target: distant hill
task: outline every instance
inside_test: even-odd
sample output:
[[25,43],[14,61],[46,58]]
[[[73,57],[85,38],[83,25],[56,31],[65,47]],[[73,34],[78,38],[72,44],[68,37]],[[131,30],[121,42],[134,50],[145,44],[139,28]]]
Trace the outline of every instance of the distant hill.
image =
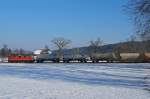
[[[140,52],[142,49],[142,51],[145,50],[150,52],[150,41],[143,42],[139,41],[133,41],[135,42],[131,41],[133,42],[124,42],[112,44],[104,45],[99,47],[98,50],[100,53],[110,53],[115,51],[119,49],[120,49],[120,52]],[[77,48],[67,49],[63,50],[64,54],[70,54],[72,53],[74,49],[79,49],[80,53],[85,54],[87,54],[89,51],[89,47],[79,47]],[[54,53],[57,51],[53,51]]]

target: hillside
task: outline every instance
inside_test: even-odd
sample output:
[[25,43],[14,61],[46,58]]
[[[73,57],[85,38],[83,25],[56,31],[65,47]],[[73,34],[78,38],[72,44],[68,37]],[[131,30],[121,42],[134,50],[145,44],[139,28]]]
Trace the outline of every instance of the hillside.
[[[134,41],[130,42],[124,42],[112,44],[105,45],[101,46],[98,48],[98,52],[103,53],[109,53],[118,51],[121,52],[137,52],[148,51],[149,53],[150,49],[150,41],[143,41],[145,42],[137,41],[132,42]],[[79,53],[83,54],[87,54],[89,53],[89,49],[91,48],[88,47],[80,47],[76,48],[68,49],[63,50],[64,54],[71,54],[75,51],[73,50],[77,50],[78,48]],[[56,51],[52,51],[55,53],[56,53]]]

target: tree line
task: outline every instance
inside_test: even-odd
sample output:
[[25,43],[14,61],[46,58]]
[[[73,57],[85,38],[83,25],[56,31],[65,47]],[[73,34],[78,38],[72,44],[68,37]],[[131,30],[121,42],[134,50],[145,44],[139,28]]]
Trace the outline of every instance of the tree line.
[[19,54],[17,55],[22,54],[34,54],[30,51],[27,51],[22,48],[16,49],[12,49],[7,46],[9,45],[4,44],[2,48],[0,50],[0,58],[5,58],[12,54]]

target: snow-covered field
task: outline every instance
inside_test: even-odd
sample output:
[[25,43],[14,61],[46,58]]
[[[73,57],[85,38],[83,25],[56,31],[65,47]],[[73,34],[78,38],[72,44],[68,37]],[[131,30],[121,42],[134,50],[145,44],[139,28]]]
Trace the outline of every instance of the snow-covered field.
[[76,63],[78,64],[0,64],[0,99],[150,99],[150,64],[80,64]]

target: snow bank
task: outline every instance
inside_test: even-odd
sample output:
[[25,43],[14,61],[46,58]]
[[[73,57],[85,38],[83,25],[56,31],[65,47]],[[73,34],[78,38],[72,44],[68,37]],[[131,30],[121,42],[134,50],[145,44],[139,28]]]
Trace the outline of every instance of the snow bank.
[[149,99],[149,95],[143,90],[138,89],[134,89],[119,87],[115,87],[96,85],[89,85],[78,83],[68,82],[56,80],[36,80],[24,78],[20,78],[8,76],[0,76],[0,99]]

